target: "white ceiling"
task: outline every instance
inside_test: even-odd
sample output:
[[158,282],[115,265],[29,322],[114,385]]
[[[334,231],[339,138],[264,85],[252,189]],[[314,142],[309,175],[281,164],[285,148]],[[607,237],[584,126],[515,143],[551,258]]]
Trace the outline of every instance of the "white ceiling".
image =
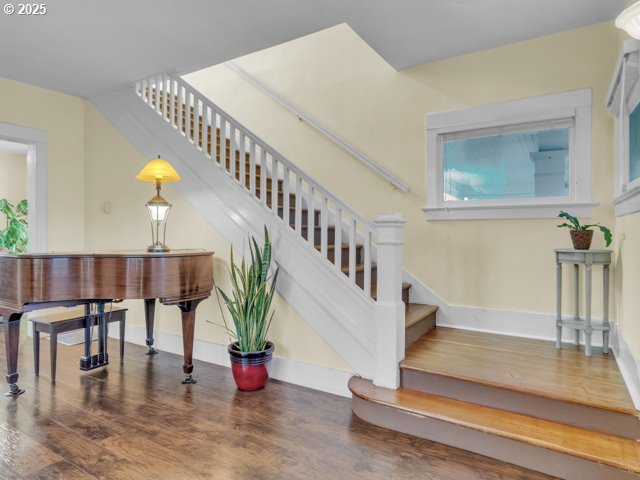
[[390,64],[399,69],[612,19],[623,9],[626,0],[232,0],[108,0],[58,0],[47,4],[48,12],[43,16],[0,15],[0,76],[84,97],[111,90],[149,75],[173,69],[185,73],[219,63],[342,23],[346,22]]

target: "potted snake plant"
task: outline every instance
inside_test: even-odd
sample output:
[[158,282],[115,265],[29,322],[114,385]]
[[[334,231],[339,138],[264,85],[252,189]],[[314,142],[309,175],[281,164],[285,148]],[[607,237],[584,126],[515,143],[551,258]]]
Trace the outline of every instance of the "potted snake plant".
[[558,225],[559,228],[569,228],[573,245],[575,250],[587,250],[590,248],[593,236],[593,232],[592,227],[597,227],[603,234],[606,246],[607,247],[612,243],[612,233],[610,229],[599,224],[581,224],[579,220],[575,217],[566,212],[561,211],[558,217],[563,218],[569,222]]
[[225,322],[225,327],[230,336],[236,339],[228,347],[234,380],[240,390],[250,391],[263,388],[267,384],[274,344],[266,338],[275,312],[270,311],[279,270],[277,267],[274,273],[270,273],[271,261],[271,244],[268,231],[265,225],[264,232],[264,245],[260,246],[255,238],[251,237],[249,241],[250,261],[242,259],[239,265],[234,262],[233,247],[231,251],[231,264],[229,270],[231,288],[228,293],[218,287],[217,288],[232,318],[235,328],[234,330],[229,329]]

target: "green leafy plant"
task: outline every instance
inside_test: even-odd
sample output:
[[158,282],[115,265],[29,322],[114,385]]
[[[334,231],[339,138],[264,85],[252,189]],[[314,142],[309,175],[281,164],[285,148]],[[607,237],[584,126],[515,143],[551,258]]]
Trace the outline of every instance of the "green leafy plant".
[[231,265],[228,269],[231,281],[231,290],[229,295],[218,286],[217,289],[222,297],[229,311],[235,326],[235,332],[228,328],[225,319],[225,327],[228,333],[237,340],[240,351],[245,352],[253,352],[265,350],[266,338],[273,316],[274,312],[269,313],[275,289],[279,268],[270,276],[271,256],[271,244],[268,231],[265,225],[264,232],[264,244],[261,248],[254,237],[250,237],[249,244],[251,260],[249,263],[243,258],[239,266],[234,261],[233,248],[231,248]]
[[612,233],[610,229],[606,227],[599,224],[581,224],[577,218],[562,210],[558,216],[558,217],[563,218],[571,223],[563,223],[557,226],[563,228],[568,228],[575,231],[587,230],[591,228],[596,227],[600,229],[603,234],[606,246],[608,247],[612,241]]
[[0,212],[4,214],[6,218],[6,228],[0,231],[0,250],[6,250],[12,253],[26,253],[28,245],[28,230],[27,226],[28,204],[27,200],[22,200],[15,206],[10,203],[7,199],[0,199]]

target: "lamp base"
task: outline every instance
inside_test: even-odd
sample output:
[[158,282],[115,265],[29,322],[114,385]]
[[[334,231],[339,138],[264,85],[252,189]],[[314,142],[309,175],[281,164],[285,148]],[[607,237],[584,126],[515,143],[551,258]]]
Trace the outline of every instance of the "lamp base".
[[170,250],[171,249],[167,246],[162,244],[156,244],[148,246],[147,251],[149,252],[158,253],[169,252]]

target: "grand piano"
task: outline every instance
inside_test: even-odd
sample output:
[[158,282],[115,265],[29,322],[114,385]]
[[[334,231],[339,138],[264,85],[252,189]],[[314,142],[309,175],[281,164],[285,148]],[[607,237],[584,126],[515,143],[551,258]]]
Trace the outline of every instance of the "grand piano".
[[24,312],[53,307],[96,304],[103,306],[108,302],[127,299],[144,299],[149,353],[153,355],[153,321],[156,298],[164,305],[176,305],[181,312],[184,356],[183,370],[186,376],[183,383],[194,383],[192,359],[196,308],[200,302],[210,296],[213,286],[213,252],[201,250],[175,250],[167,253],[152,253],[140,251],[83,253],[58,253],[11,255],[0,255],[0,314],[4,319],[4,330],[7,366],[7,380],[10,389],[7,395],[14,396],[24,392],[18,386],[18,351],[20,331],[20,320]]

